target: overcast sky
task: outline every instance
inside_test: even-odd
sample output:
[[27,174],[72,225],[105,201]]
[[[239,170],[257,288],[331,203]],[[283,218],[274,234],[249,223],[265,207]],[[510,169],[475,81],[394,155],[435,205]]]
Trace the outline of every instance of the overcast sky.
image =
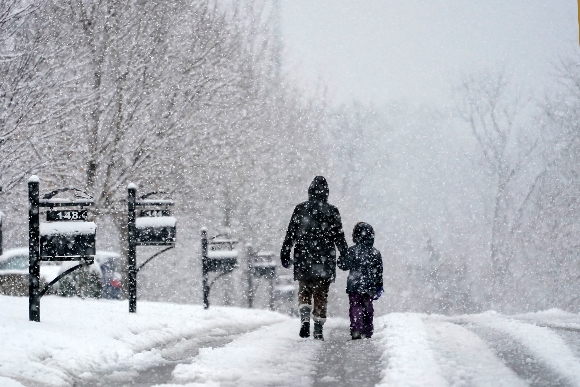
[[395,99],[429,104],[445,101],[449,95],[449,84],[462,74],[503,66],[519,80],[536,89],[543,88],[555,62],[562,56],[578,55],[578,29],[577,0],[296,0],[281,0],[282,30],[285,47],[284,60],[286,68],[298,74],[304,85],[314,85],[318,79],[324,80],[336,101],[342,102],[352,99],[380,104]]

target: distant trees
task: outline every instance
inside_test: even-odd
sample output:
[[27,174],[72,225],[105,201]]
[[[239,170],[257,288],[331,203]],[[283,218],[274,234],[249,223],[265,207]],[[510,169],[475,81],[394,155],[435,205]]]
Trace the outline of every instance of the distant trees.
[[[455,89],[459,98],[452,108],[438,112],[407,111],[383,107],[370,114],[368,107],[342,108],[329,127],[328,143],[334,153],[333,172],[344,181],[345,193],[356,199],[357,206],[347,206],[358,218],[364,217],[377,225],[379,248],[385,248],[384,256],[391,300],[388,310],[418,310],[437,313],[468,313],[491,309],[509,312],[555,307],[576,311],[580,309],[579,287],[580,266],[577,262],[580,245],[580,206],[577,199],[580,195],[580,68],[576,59],[561,62],[557,80],[543,101],[511,81],[504,71],[479,73],[465,77]],[[357,191],[357,186],[365,187],[363,192]]]
[[[313,176],[328,173],[333,201],[340,206],[346,228],[361,218],[375,225],[392,282],[390,291],[401,295],[400,308],[457,313],[492,308],[514,310],[556,306],[576,310],[580,307],[578,279],[580,169],[580,69],[577,58],[563,61],[553,87],[542,102],[512,84],[504,72],[469,75],[455,88],[460,97],[455,110],[442,113],[395,104],[381,108],[352,104],[333,108],[322,94],[306,98],[280,70],[280,43],[276,37],[276,15],[266,0],[243,0],[228,6],[213,0],[142,1],[96,0],[44,1],[5,0],[0,2],[0,177],[4,189],[0,196],[0,209],[7,214],[6,241],[24,241],[25,178],[32,173],[40,174],[47,189],[62,185],[82,187],[95,197],[98,216],[117,227],[111,234],[123,240],[124,201],[128,181],[138,183],[141,191],[171,191],[187,224],[190,241],[202,224],[215,231],[226,229],[260,249],[277,249],[295,203],[306,198],[306,189]],[[181,262],[159,274],[169,283],[190,281],[191,273],[183,273]],[[191,260],[191,245],[180,255]]]
[[[26,199],[24,186],[28,176],[33,173],[43,173],[49,170],[55,170],[54,174],[45,177],[52,179],[57,173],[59,161],[53,157],[54,144],[64,137],[64,128],[62,124],[74,108],[69,95],[60,93],[62,85],[66,84],[68,78],[66,69],[59,65],[58,60],[67,55],[62,49],[57,49],[48,45],[46,33],[51,21],[40,17],[45,10],[46,2],[37,1],[7,0],[0,2],[0,185],[4,188],[0,194],[0,209],[7,214],[4,224],[4,243],[11,240],[11,236],[18,236],[19,240],[25,236],[21,227],[26,218],[19,219],[14,215],[26,205]],[[66,153],[60,147],[57,153],[66,158]],[[56,30],[56,39],[64,32]]]
[[328,156],[333,171],[331,175],[336,183],[332,190],[333,196],[341,205],[343,216],[347,219],[351,216],[358,216],[366,211],[368,206],[374,206],[378,197],[369,197],[370,192],[381,193],[380,185],[385,183],[384,177],[378,178],[378,174],[383,174],[387,165],[391,150],[389,146],[390,124],[387,111],[371,106],[366,106],[355,102],[351,104],[344,104],[336,108],[329,108],[329,112],[324,130],[325,139],[328,149]]
[[483,171],[488,183],[482,187],[482,191],[490,195],[483,194],[483,206],[488,210],[483,221],[489,228],[485,233],[489,238],[489,258],[490,264],[488,292],[488,301],[492,307],[505,301],[506,281],[515,274],[510,271],[516,245],[515,235],[522,227],[521,219],[529,202],[530,195],[536,188],[537,177],[543,170],[541,163],[542,153],[547,146],[541,128],[530,116],[534,114],[534,107],[529,105],[529,97],[512,85],[506,75],[501,73],[486,73],[466,78],[458,88],[462,97],[459,114],[471,130],[483,158]]
[[[160,190],[172,193],[179,206],[181,215],[216,230],[228,228],[247,241],[271,250],[281,240],[292,206],[305,197],[308,184],[326,162],[317,139],[324,112],[323,103],[312,98],[306,98],[287,81],[279,68],[279,44],[274,35],[274,16],[266,2],[250,0],[224,5],[212,0],[121,1],[117,0],[25,1],[9,0],[0,3],[0,168],[5,190],[22,199],[25,194],[23,180],[32,173],[38,173],[48,189],[55,186],[79,186],[95,197],[97,215],[107,222],[113,220],[122,241],[127,182],[136,182],[142,190]],[[6,215],[13,220],[21,209],[16,207]]]
[[[12,195],[15,188],[33,171],[45,170],[51,159],[49,143],[51,138],[58,136],[60,129],[55,123],[68,113],[67,96],[56,98],[53,93],[62,81],[62,73],[54,64],[54,59],[62,53],[46,47],[43,30],[47,25],[37,18],[38,12],[43,11],[43,4],[19,0],[8,0],[0,3],[0,176],[4,189],[3,196]],[[44,129],[51,126],[51,130]]]
[[522,240],[522,254],[528,265],[525,273],[527,282],[520,284],[520,288],[533,288],[535,293],[543,295],[538,302],[538,308],[558,307],[578,312],[580,308],[580,284],[578,280],[580,273],[578,259],[580,251],[580,66],[577,57],[563,60],[557,68],[558,73],[554,87],[543,102],[543,125],[553,145],[553,151],[545,158],[543,173],[537,178],[537,188],[531,198],[531,208],[526,214],[527,225]]

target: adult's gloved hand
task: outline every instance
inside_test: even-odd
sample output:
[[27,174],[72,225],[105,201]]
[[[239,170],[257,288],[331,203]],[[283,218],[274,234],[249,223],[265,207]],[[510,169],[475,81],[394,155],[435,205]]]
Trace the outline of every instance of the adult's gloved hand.
[[384,288],[382,287],[379,289],[378,289],[377,293],[374,295],[373,300],[378,300],[380,298],[384,291]]
[[293,263],[290,257],[290,254],[282,254],[281,257],[281,262],[283,267],[285,268],[289,268],[292,264]]

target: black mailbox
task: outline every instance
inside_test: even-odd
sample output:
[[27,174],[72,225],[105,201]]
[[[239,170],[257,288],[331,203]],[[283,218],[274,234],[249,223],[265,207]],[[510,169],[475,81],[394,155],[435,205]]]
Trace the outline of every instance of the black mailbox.
[[95,255],[95,246],[96,224],[92,222],[74,221],[68,222],[49,222],[40,224],[40,259],[46,261],[55,260],[60,261],[71,260],[69,261],[84,259]]
[[258,252],[255,259],[252,263],[252,275],[268,278],[274,278],[276,273],[276,263],[274,260],[275,254],[271,252]]
[[[137,198],[137,185],[130,183],[127,188],[127,227],[128,235],[127,242],[128,246],[127,257],[127,290],[129,301],[129,313],[136,313],[137,299],[137,273],[150,261],[161,254],[175,247],[176,243],[176,219],[172,216],[169,208],[175,204],[171,199],[147,199],[151,196],[168,194],[164,192],[150,192]],[[143,262],[140,266],[137,266],[137,246],[168,246],[154,254]]]
[[[207,239],[207,229],[202,229],[201,235],[202,253],[203,298],[204,309],[209,307],[209,295],[211,287],[217,279],[233,271],[238,266],[238,250],[234,248],[238,244],[238,239],[231,239],[226,235],[218,235],[212,238]],[[217,274],[214,279],[210,281],[210,272],[216,272]]]
[[[86,208],[94,204],[91,198],[87,193],[75,188],[60,188],[44,195],[41,200],[40,195],[40,179],[34,175],[28,179],[28,210],[29,236],[28,240],[29,254],[29,269],[28,274],[29,288],[29,320],[40,322],[40,300],[56,282],[68,274],[94,263],[95,249],[96,224],[88,221],[88,212]],[[79,261],[79,263],[62,272],[40,289],[40,261]],[[45,223],[40,223],[40,212],[41,208],[48,208]],[[55,196],[65,192],[72,193],[75,199],[56,198]]]
[[294,296],[296,292],[296,287],[294,281],[293,275],[282,275],[278,277],[276,286],[274,287],[275,297],[281,300],[289,301],[293,300]]
[[140,217],[135,220],[135,240],[138,245],[168,245],[175,244],[176,240],[176,218],[168,216],[161,216],[157,217],[153,216],[143,216],[145,217]]
[[237,265],[238,253],[238,250],[233,248],[238,241],[231,239],[223,239],[215,238],[210,240],[206,257],[205,258],[208,271],[227,272],[232,272]]

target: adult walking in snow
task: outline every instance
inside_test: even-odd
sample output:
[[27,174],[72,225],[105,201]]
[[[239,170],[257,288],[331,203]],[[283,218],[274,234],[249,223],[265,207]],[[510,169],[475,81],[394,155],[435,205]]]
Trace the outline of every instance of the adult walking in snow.
[[[296,206],[292,215],[281,251],[281,257],[282,265],[287,268],[294,263],[294,280],[299,282],[298,300],[301,320],[300,337],[310,337],[310,317],[311,311],[314,321],[314,339],[323,340],[323,326],[326,320],[327,304],[329,286],[335,280],[336,270],[336,247],[341,255],[345,255],[348,249],[339,212],[336,207],[328,203],[329,190],[326,179],[321,176],[316,176],[308,189],[308,201],[301,203]],[[294,260],[291,259],[291,250],[294,245]]]

